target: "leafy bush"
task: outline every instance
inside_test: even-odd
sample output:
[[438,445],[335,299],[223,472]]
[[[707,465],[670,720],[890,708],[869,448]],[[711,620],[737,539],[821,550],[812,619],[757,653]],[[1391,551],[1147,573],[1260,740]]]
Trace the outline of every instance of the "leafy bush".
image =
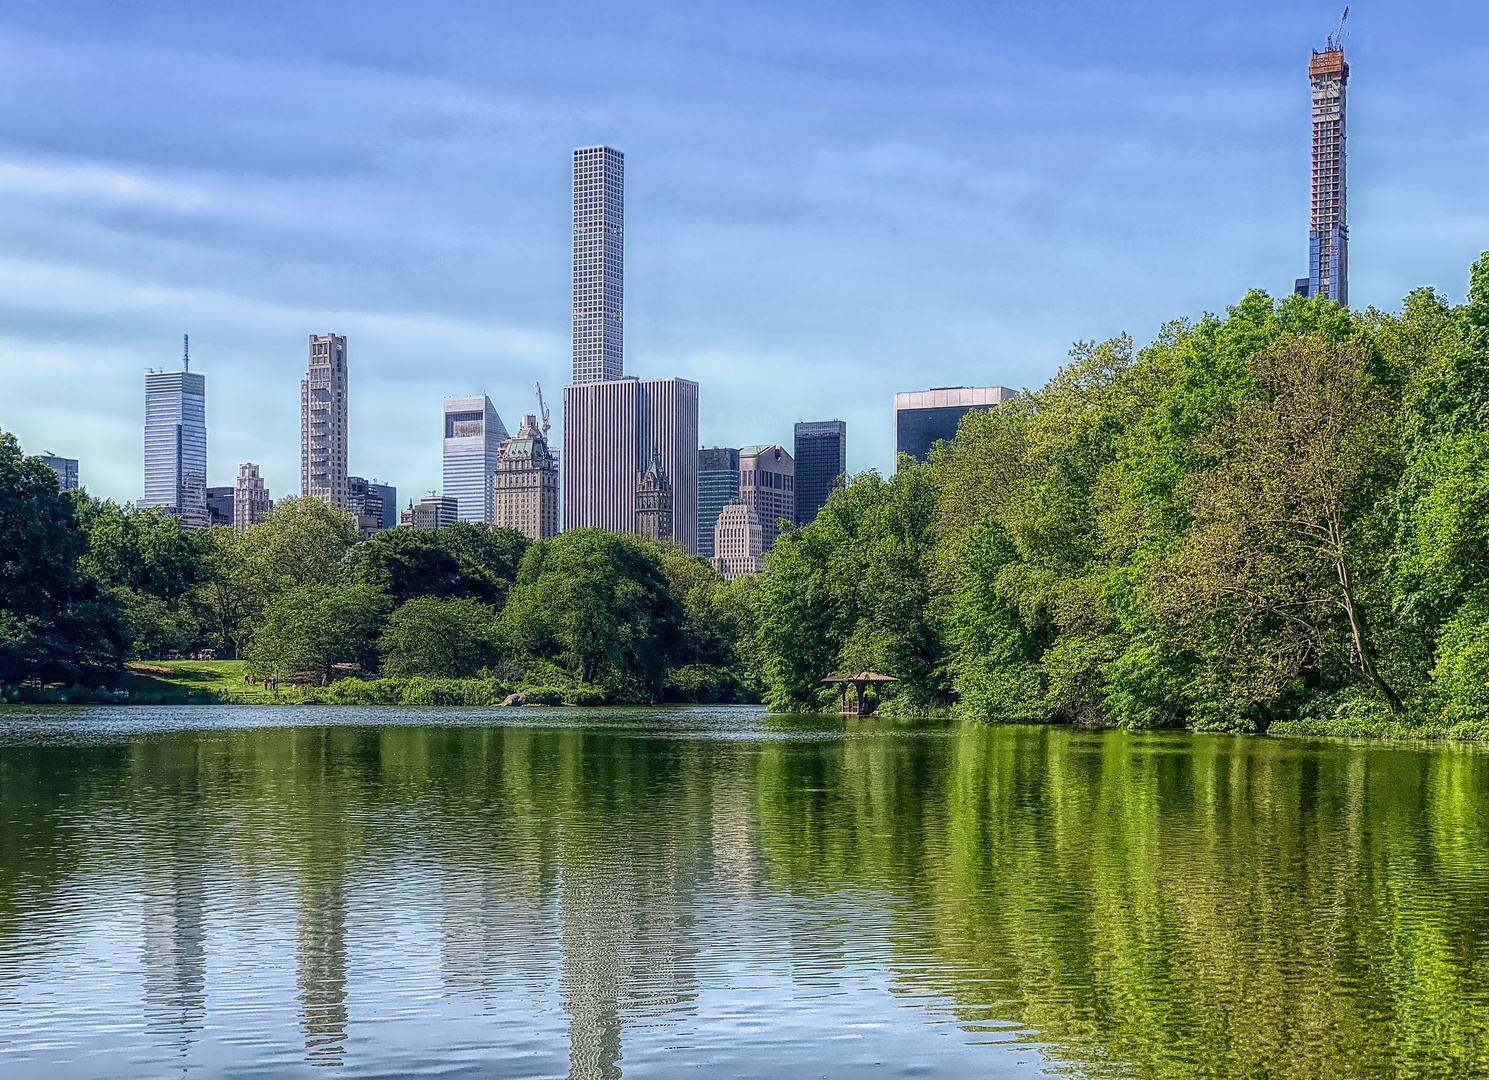
[[590,685],[579,685],[564,691],[563,700],[565,704],[577,706],[597,706],[606,704],[610,698],[607,692],[603,687]]
[[493,679],[458,679],[389,678],[367,681],[349,678],[338,680],[321,693],[322,699],[330,703],[352,705],[455,706],[488,706],[498,704],[511,692],[510,688]]
[[760,700],[759,691],[745,684],[734,671],[727,668],[696,664],[675,669],[669,674],[663,689],[663,699],[670,702],[691,703],[754,703]]
[[532,705],[558,706],[564,704],[566,690],[553,687],[529,687],[521,691],[526,699],[526,703]]

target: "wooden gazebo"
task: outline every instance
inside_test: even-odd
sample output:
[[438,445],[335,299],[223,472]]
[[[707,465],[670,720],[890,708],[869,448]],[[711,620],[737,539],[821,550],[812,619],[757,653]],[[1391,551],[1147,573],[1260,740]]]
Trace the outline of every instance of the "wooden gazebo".
[[[842,692],[841,713],[847,715],[867,715],[865,696],[865,688],[871,685],[876,687],[899,680],[895,677],[868,671],[862,671],[855,674],[845,673],[831,675],[823,680],[823,684],[840,684]],[[850,702],[849,687],[853,687],[854,695]]]

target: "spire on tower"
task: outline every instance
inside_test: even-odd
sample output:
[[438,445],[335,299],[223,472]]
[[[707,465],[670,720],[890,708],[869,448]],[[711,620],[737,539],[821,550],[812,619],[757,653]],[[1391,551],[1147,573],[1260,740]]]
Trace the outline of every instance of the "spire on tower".
[[189,335],[183,335],[183,371],[189,372]]

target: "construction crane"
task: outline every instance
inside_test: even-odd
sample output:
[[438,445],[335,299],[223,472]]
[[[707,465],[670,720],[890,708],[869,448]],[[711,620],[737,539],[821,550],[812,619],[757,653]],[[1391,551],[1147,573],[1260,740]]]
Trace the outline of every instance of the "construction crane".
[[541,416],[542,430],[542,434],[546,441],[549,429],[549,411],[543,399],[540,383],[535,382],[538,404]]
[[1342,51],[1346,24],[1350,10],[1350,6],[1346,4],[1336,31],[1328,39],[1326,52]]

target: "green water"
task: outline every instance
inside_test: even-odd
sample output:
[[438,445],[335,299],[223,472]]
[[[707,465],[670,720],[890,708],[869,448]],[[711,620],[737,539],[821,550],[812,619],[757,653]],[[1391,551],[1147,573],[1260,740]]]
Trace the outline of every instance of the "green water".
[[1489,1073],[1489,756],[1475,748],[773,717],[749,708],[653,710],[374,710],[243,708],[0,711],[0,1076],[20,1077],[297,1076],[328,1066],[359,1076],[741,1076],[1464,1077]]

